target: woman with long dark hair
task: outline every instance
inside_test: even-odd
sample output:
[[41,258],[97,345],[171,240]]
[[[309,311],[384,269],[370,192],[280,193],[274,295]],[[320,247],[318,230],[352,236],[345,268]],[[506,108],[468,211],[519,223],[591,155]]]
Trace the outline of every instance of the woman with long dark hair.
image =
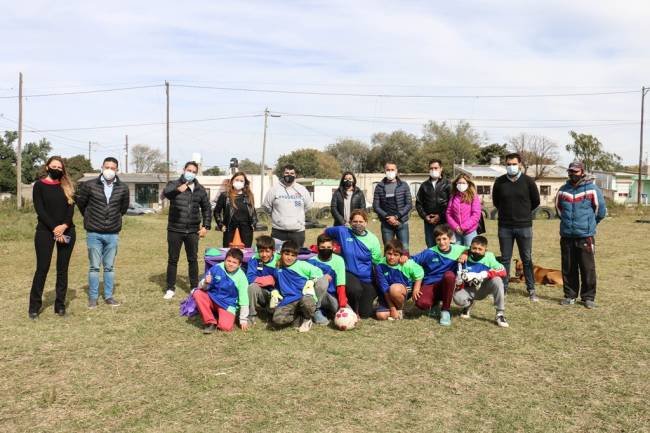
[[342,175],[338,189],[333,194],[331,202],[331,213],[334,221],[334,226],[339,226],[349,224],[350,216],[353,209],[366,209],[366,203],[365,196],[362,190],[356,186],[357,181],[355,176],[351,171],[346,171]]
[[33,202],[37,215],[38,222],[34,239],[37,263],[30,294],[29,309],[29,318],[33,320],[38,318],[42,305],[42,295],[55,244],[57,248],[56,279],[56,296],[54,306],[55,313],[60,316],[65,316],[65,301],[68,285],[68,268],[76,238],[75,230],[73,222],[74,206],[74,186],[67,174],[62,157],[52,156],[47,161],[45,168],[47,174],[33,185]]
[[451,190],[451,197],[446,212],[446,217],[447,223],[454,233],[456,239],[456,243],[469,247],[474,237],[477,236],[477,230],[481,216],[481,203],[474,184],[468,175],[461,173],[453,180]]
[[253,193],[250,188],[250,182],[244,172],[237,172],[231,178],[224,192],[218,197],[214,211],[214,215],[218,230],[223,231],[223,246],[228,247],[233,240],[237,228],[244,246],[248,248],[252,246],[253,236],[254,230],[257,223],[257,215],[255,210]]

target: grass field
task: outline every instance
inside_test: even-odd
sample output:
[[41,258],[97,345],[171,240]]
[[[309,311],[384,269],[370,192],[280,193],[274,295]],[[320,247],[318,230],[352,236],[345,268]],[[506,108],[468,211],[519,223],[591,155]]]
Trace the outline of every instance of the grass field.
[[[163,216],[126,217],[116,267],[116,297],[124,304],[115,310],[102,305],[97,310],[87,311],[85,231],[78,226],[78,242],[71,265],[68,316],[62,319],[53,314],[54,269],[50,273],[46,288],[46,308],[37,322],[27,320],[27,301],[35,264],[32,238],[35,215],[5,211],[0,216],[0,298],[2,302],[0,361],[0,432],[242,432],[265,431],[298,432],[424,431],[477,432],[649,432],[650,348],[648,312],[650,306],[649,225],[635,223],[631,215],[608,219],[601,224],[597,238],[598,308],[591,311],[581,306],[560,307],[561,287],[539,286],[540,303],[530,304],[521,285],[515,285],[508,294],[506,315],[512,327],[502,330],[493,324],[494,309],[487,301],[478,304],[470,321],[454,317],[453,327],[445,328],[412,310],[403,322],[364,321],[358,330],[343,333],[330,328],[317,328],[305,335],[292,330],[270,331],[259,325],[247,333],[238,330],[229,334],[201,335],[198,323],[178,316],[178,304],[187,293],[186,264],[181,257],[178,297],[170,303],[162,299],[166,257],[166,222]],[[535,222],[534,260],[543,266],[559,268],[558,220]],[[423,248],[423,242],[419,220],[411,225],[413,250]],[[200,247],[220,245],[220,235],[213,231]],[[492,248],[497,247],[494,222],[488,221],[488,235]],[[312,242],[318,233],[312,229],[307,238]],[[379,234],[376,222],[370,228]]]

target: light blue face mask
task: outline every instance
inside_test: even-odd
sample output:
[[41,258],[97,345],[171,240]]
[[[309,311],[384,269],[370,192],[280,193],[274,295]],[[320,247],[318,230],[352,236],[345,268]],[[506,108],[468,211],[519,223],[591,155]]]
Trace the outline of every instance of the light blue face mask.
[[191,182],[195,179],[196,175],[196,174],[192,172],[186,171],[183,176],[186,181],[187,182]]
[[505,168],[507,169],[507,173],[508,175],[513,177],[517,175],[519,172],[519,166],[517,165],[509,165]]

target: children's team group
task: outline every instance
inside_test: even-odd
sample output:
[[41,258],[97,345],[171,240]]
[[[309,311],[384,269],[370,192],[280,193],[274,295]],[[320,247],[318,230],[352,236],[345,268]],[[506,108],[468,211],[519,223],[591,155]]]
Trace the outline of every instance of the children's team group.
[[297,259],[301,248],[292,240],[284,241],[278,254],[275,241],[271,236],[265,235],[256,238],[256,254],[248,261],[246,271],[242,270],[243,252],[236,248],[229,249],[223,262],[210,268],[192,295],[205,326],[204,333],[211,333],[217,330],[231,331],[238,315],[240,327],[245,330],[256,323],[259,315],[265,316],[273,327],[295,325],[301,333],[309,331],[313,324],[326,325],[339,309],[350,308],[361,318],[374,317],[379,320],[401,320],[406,300],[412,297],[417,308],[426,311],[443,326],[450,326],[452,301],[462,309],[460,317],[468,319],[474,302],[492,295],[496,311],[495,322],[499,327],[507,327],[503,279],[506,275],[504,267],[487,248],[489,243],[484,236],[476,236],[468,247],[455,243],[453,231],[444,223],[434,229],[436,245],[410,257],[399,240],[393,239],[384,244],[383,256],[379,239],[367,229],[368,216],[364,209],[351,211],[350,225],[329,227],[317,238],[317,255],[304,260]]

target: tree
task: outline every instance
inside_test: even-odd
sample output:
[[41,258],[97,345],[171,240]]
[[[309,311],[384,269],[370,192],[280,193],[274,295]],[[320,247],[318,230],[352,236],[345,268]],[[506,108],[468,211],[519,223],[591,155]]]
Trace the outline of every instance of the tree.
[[507,144],[502,144],[494,143],[486,146],[480,147],[479,152],[477,156],[477,163],[483,165],[492,164],[492,158],[498,157],[501,164],[505,162],[505,157],[509,152],[507,148]]
[[385,163],[392,160],[398,167],[398,171],[402,173],[424,172],[426,168],[426,163],[422,163],[421,156],[421,140],[416,136],[401,130],[397,130],[389,134],[381,132],[373,135],[371,140],[372,146],[367,156],[365,164],[365,170],[371,172],[383,172]]
[[89,173],[94,171],[91,163],[84,155],[80,154],[69,158],[64,158],[65,167],[69,177],[74,181],[77,181],[83,177],[84,173]]
[[[247,174],[259,174],[260,172],[260,163],[255,162],[247,158],[243,159],[244,160],[239,161],[239,165],[238,170]],[[268,165],[266,168],[269,169]]]
[[582,161],[587,172],[594,170],[612,171],[621,169],[621,157],[614,153],[604,151],[602,144],[596,137],[586,134],[579,134],[574,131],[568,132],[575,143],[566,145],[566,150],[574,154],[575,159]]
[[558,157],[558,144],[544,136],[536,135],[531,135],[521,132],[518,136],[509,138],[509,143],[513,151],[519,154],[522,158],[522,165],[524,168],[524,173],[528,174],[529,167],[533,169],[531,175],[536,180],[545,176],[549,170],[549,165],[553,165],[557,163]]
[[365,167],[369,151],[369,146],[363,142],[358,140],[343,138],[345,139],[338,139],[336,143],[331,144],[326,147],[325,152],[335,158],[338,162],[342,171],[350,171],[356,173],[363,172]]
[[482,141],[481,136],[471,126],[468,122],[462,120],[453,128],[445,122],[439,123],[431,121],[424,126],[423,137],[422,165],[426,164],[430,158],[437,158],[443,160],[443,166],[453,168],[454,163],[459,164],[463,162],[471,164],[477,162],[479,152]]
[[39,178],[39,172],[47,161],[48,155],[52,149],[51,143],[46,138],[42,138],[38,143],[32,142],[27,143],[21,153],[22,157],[22,182],[26,184],[30,184]]
[[334,157],[326,153],[316,149],[300,149],[279,157],[276,164],[275,173],[278,177],[282,177],[283,173],[282,167],[287,164],[293,164],[296,168],[297,176],[302,177],[327,178],[339,178],[341,171],[339,163]]
[[15,193],[16,191],[16,170],[15,172],[16,154],[13,145],[14,142],[17,138],[17,131],[5,131],[4,136],[0,136],[0,191]]
[[214,166],[206,170],[203,170],[203,175],[210,176],[218,176],[223,175],[226,173],[217,166]]
[[163,171],[161,172],[166,172],[166,165],[161,151],[142,144],[139,144],[132,147],[130,153],[131,161],[136,173],[147,173],[154,172],[154,168],[160,169],[160,163],[164,164]]

